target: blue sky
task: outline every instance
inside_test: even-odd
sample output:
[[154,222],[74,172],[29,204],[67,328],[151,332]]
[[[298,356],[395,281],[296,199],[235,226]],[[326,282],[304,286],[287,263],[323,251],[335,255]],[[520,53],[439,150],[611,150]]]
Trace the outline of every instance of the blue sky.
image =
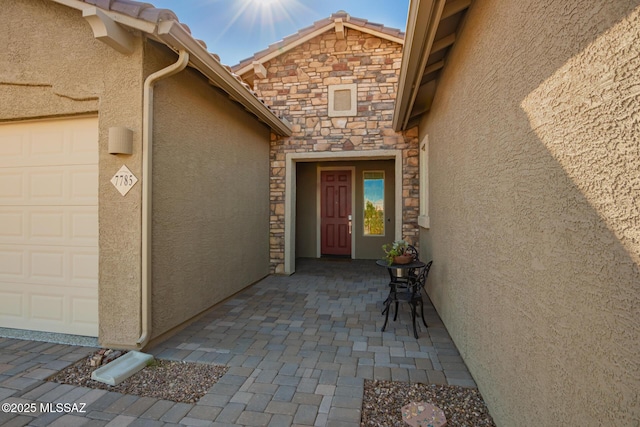
[[318,20],[329,17],[333,13],[343,10],[353,16],[394,28],[405,30],[408,9],[408,0],[147,0],[155,6],[173,10],[181,22],[189,26],[193,36],[206,42],[208,50],[219,55],[223,64],[233,65],[289,35],[294,33]]
[[374,204],[382,202],[384,199],[384,179],[365,179],[364,184],[364,198],[373,202]]

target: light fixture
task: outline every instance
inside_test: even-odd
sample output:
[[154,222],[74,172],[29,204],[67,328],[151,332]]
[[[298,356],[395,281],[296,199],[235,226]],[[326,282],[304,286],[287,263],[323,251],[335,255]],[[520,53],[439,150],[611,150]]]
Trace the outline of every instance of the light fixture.
[[108,150],[109,154],[132,154],[133,150],[133,131],[125,127],[110,127],[109,131]]

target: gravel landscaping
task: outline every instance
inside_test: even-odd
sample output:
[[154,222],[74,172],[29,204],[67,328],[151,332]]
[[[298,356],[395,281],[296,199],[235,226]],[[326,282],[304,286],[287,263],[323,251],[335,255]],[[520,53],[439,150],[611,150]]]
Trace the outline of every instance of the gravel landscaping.
[[194,403],[208,391],[227,371],[228,367],[224,366],[161,360],[157,359],[151,364],[114,387],[91,379],[91,373],[99,367],[91,366],[91,357],[81,360],[56,374],[48,379],[49,381],[97,389],[102,389],[127,394],[168,400],[185,403]]
[[438,385],[385,381],[365,381],[361,427],[404,427],[408,425],[402,420],[401,411],[402,407],[412,402],[421,402],[430,403],[443,410],[447,419],[447,427],[483,427],[495,426],[482,397],[477,389],[454,386]]
[[[443,410],[447,419],[447,426],[490,427],[495,425],[482,397],[477,389],[464,387],[387,381],[377,381],[365,380],[361,423],[361,427],[406,427],[401,415],[401,408],[412,402],[424,402],[433,404]],[[162,360],[157,359],[151,364],[116,386],[111,386],[91,379],[91,373],[100,366],[92,366],[91,360],[102,356],[95,352],[92,356],[85,358],[61,371],[47,380],[54,382],[106,390],[146,397],[150,397],[185,403],[195,403],[230,369],[225,366]],[[114,358],[108,354],[104,356],[103,365]]]

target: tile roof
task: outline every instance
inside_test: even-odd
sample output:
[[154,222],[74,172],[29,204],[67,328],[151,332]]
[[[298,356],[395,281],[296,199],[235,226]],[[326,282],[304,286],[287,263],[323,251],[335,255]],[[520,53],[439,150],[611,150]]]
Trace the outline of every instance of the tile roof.
[[[152,4],[140,2],[132,0],[79,0],[85,3],[92,5],[105,10],[121,13],[134,18],[156,24],[160,22],[172,20],[178,22],[191,34],[190,28],[184,23],[180,22],[176,14],[171,9],[157,8]],[[206,48],[206,43],[202,40],[197,39],[198,42]],[[219,61],[220,59],[217,54],[211,54]]]
[[316,31],[330,26],[340,19],[345,23],[348,23],[350,27],[358,28],[364,31],[372,31],[397,39],[404,39],[405,33],[399,29],[390,27],[386,27],[382,24],[370,22],[365,19],[350,16],[347,12],[341,10],[324,19],[316,21],[311,25],[300,30],[294,34],[285,37],[281,40],[270,45],[265,49],[256,53],[252,56],[242,60],[231,68],[237,71],[270,54],[277,51],[281,51],[288,46]]
[[172,20],[179,21],[174,12],[168,9],[157,8],[153,5],[149,3],[145,3],[129,0],[81,0],[85,3],[90,4],[105,10],[109,10],[125,14],[129,16],[150,22],[155,23],[168,20]]
[[[176,14],[172,11],[168,9],[157,8],[153,5],[149,3],[145,3],[132,0],[79,0],[87,5],[91,5],[103,10],[122,14],[132,18],[148,22],[155,25],[159,24],[166,21],[173,21],[181,27],[206,51],[207,47],[204,41],[193,38],[189,27],[185,24],[180,22]],[[237,74],[233,70],[230,66],[222,64],[218,55],[207,51],[207,54],[228,73],[229,77],[234,80],[255,98],[262,106],[268,110],[281,121],[286,122],[285,126],[289,126],[285,119],[281,117],[265,103],[251,87]]]

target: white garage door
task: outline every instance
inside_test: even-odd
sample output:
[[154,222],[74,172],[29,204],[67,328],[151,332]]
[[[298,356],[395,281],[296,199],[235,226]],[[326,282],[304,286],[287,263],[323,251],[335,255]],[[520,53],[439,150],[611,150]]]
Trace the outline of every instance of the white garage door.
[[98,334],[98,132],[97,118],[78,118],[74,119],[0,124],[0,326],[14,328],[94,336]]

